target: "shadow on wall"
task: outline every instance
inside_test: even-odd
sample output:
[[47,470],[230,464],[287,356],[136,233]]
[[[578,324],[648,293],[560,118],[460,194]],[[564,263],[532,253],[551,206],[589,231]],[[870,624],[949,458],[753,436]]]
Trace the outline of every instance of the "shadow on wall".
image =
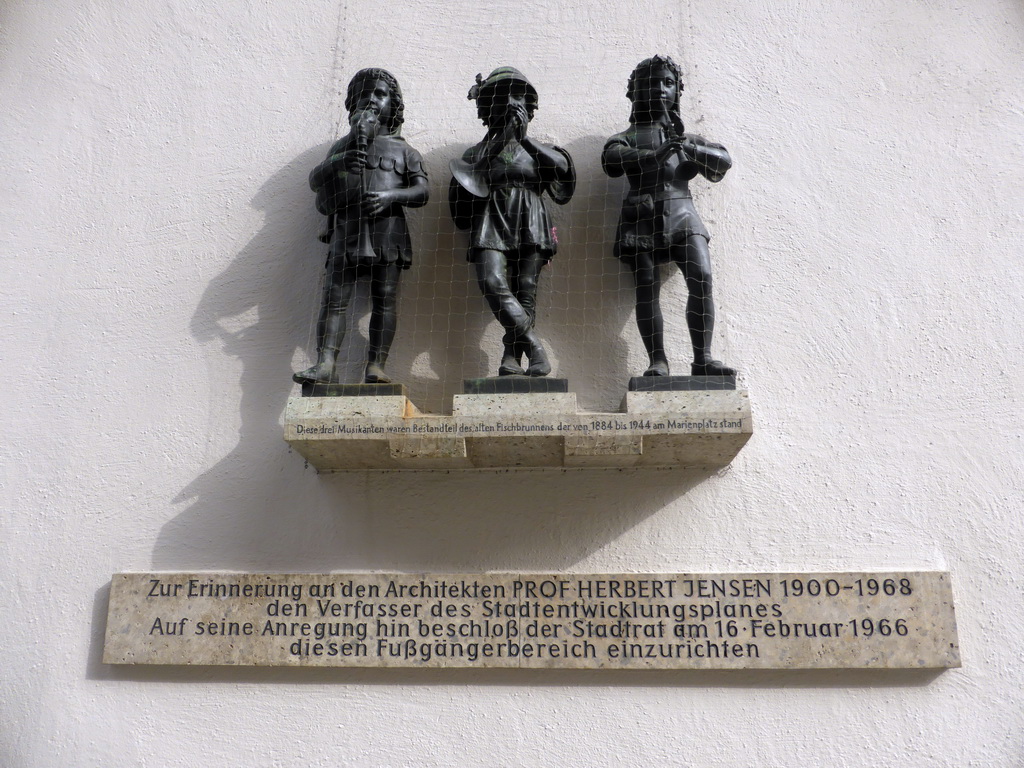
[[[293,354],[306,343],[314,317],[312,293],[317,296],[326,253],[316,237],[323,218],[315,211],[313,194],[308,185],[308,175],[312,167],[323,159],[329,144],[304,152],[267,180],[251,204],[265,215],[263,227],[243,248],[224,271],[212,279],[200,299],[190,325],[194,337],[204,345],[218,340],[222,347],[209,355],[211,370],[216,371],[226,356],[239,358],[243,366],[240,384],[243,441],[256,428],[262,436],[270,433],[272,420],[266,408],[270,402],[282,406],[292,386],[291,370]],[[248,323],[240,330],[235,330],[239,316]]]
[[[670,505],[708,477],[708,472],[663,470],[540,470],[424,472],[360,472],[318,476],[300,457],[283,450],[270,458],[264,446],[239,446],[230,457],[188,487],[193,503],[162,528],[152,555],[156,570],[249,570],[279,572],[359,571],[364,570],[462,572],[536,570],[568,571]],[[242,455],[264,458],[240,467]],[[653,540],[639,545],[642,550],[658,546]]]
[[353,480],[349,475],[324,475],[319,482],[336,501],[335,514],[352,521],[364,536],[363,548],[349,553],[360,569],[456,571],[555,570],[571,569],[670,504],[707,477],[707,473],[646,470],[509,470],[403,474],[395,478],[379,472],[365,479],[362,504],[344,512],[340,503],[351,495]]

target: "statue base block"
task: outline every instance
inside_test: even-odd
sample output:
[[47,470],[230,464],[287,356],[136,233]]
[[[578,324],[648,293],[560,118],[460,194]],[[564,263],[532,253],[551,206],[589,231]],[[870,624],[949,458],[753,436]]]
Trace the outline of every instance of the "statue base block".
[[629,378],[628,391],[652,392],[707,390],[736,390],[736,375],[727,376],[642,376]]
[[521,375],[503,376],[463,380],[463,394],[470,395],[515,394],[550,393],[568,393],[568,383],[567,379],[541,377],[533,377]]
[[729,464],[753,433],[749,397],[746,390],[705,389],[675,391],[627,392],[621,413],[591,413],[578,410],[575,392],[549,392],[454,395],[452,415],[422,414],[405,396],[364,396],[292,397],[285,412],[285,441],[320,471],[544,468],[629,467],[720,468]]
[[301,386],[302,397],[403,397],[407,396],[405,385],[392,383],[325,384],[324,383],[304,382]]

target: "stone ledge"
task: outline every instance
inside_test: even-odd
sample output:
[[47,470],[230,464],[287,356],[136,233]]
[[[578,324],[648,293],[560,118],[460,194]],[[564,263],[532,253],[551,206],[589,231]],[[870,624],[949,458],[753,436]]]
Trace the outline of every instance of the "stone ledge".
[[578,411],[575,393],[455,395],[452,416],[420,413],[406,397],[292,397],[285,412],[285,441],[321,472],[360,470],[607,467],[671,467],[718,468],[728,465],[752,435],[752,420],[747,390],[704,390],[667,392],[628,392],[621,413],[591,413]]

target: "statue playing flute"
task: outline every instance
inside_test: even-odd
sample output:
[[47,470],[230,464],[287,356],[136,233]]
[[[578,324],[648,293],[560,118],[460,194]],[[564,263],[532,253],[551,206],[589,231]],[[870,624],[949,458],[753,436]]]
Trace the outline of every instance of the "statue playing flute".
[[693,350],[692,376],[733,376],[737,371],[712,357],[711,348],[715,317],[708,243],[710,237],[693,204],[688,182],[699,174],[713,182],[720,181],[733,164],[725,147],[685,131],[679,112],[679,96],[682,89],[678,67],[670,57],[654,56],[639,63],[629,78],[627,96],[632,103],[629,128],[607,140],[602,156],[603,169],[610,177],[627,176],[629,183],[616,235],[615,255],[629,266],[634,274],[636,290],[636,321],[650,361],[644,376],[669,376],[669,364],[664,346],[663,319],[660,304],[660,265],[673,263],[682,271],[688,290],[686,318]]
[[397,296],[400,273],[411,266],[411,246],[404,208],[424,206],[428,199],[428,181],[422,158],[399,134],[405,116],[402,95],[397,79],[387,70],[374,68],[359,70],[348,85],[345,103],[352,129],[332,146],[326,158],[310,175],[310,186],[316,193],[316,208],[328,217],[328,226],[321,239],[329,243],[323,299],[317,327],[317,361],[312,367],[292,375],[295,381],[304,384],[338,384],[337,358],[344,337],[346,316],[358,277],[370,278],[371,312],[367,354],[363,379],[364,383],[390,383],[385,367],[397,327]]

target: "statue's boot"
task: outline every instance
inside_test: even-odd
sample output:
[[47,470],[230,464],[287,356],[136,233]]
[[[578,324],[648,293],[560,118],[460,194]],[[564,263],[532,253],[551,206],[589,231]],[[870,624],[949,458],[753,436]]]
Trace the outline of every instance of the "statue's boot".
[[370,384],[378,383],[383,384],[391,383],[393,379],[383,370],[383,364],[375,361],[369,361],[366,365],[364,377],[364,382]]
[[534,377],[540,377],[547,376],[551,371],[551,366],[547,358],[546,352],[531,329],[524,337],[522,343],[525,347],[530,364],[526,371],[526,375]]
[[338,383],[337,378],[336,364],[338,355],[344,335],[344,315],[339,312],[332,312],[325,306],[321,316],[322,335],[319,339],[318,355],[317,364],[307,369],[293,374],[293,380],[301,384],[311,383],[318,384]]
[[692,290],[687,305],[687,320],[695,359],[690,370],[693,376],[735,376],[736,370],[713,358],[710,353],[715,319],[714,305],[709,289],[699,295]]
[[692,365],[691,372],[693,376],[732,376],[736,375],[736,370],[717,360],[709,359],[702,363],[694,362]]
[[665,358],[656,358],[652,359],[648,368],[644,373],[643,376],[647,377],[662,376],[668,376],[670,371],[669,364]]
[[525,371],[522,367],[520,361],[522,356],[522,352],[514,341],[515,337],[514,332],[509,331],[504,334],[503,339],[503,356],[498,371],[498,376],[517,375],[525,375]]
[[390,334],[386,338],[386,344],[382,340],[382,334],[376,330],[371,321],[370,336],[370,344],[368,349],[363,381],[369,384],[379,383],[384,384],[391,383],[392,379],[384,370],[389,354],[391,340],[394,334],[394,326],[392,325]]
[[337,348],[324,347],[320,351],[317,364],[307,369],[293,374],[293,381],[302,384],[311,383],[318,384],[337,383],[336,370]]

